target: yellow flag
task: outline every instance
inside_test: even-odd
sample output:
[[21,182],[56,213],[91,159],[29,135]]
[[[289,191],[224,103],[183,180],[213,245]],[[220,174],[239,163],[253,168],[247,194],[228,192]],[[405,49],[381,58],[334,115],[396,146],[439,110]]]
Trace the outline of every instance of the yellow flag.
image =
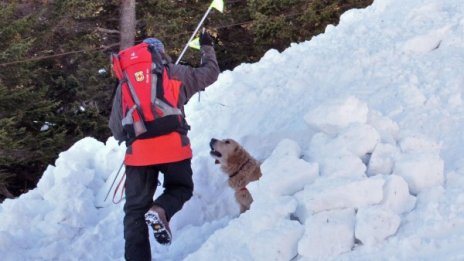
[[189,47],[193,48],[194,49],[200,50],[200,46],[199,37],[198,37],[194,39],[189,43]]
[[211,7],[216,9],[222,13],[224,8],[224,4],[223,0],[213,0],[212,4],[211,2]]

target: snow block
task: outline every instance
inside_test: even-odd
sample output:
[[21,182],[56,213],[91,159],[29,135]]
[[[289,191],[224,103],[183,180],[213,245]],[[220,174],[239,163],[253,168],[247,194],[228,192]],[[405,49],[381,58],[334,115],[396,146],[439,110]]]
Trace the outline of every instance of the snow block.
[[319,165],[320,163],[320,170],[321,176],[330,177],[341,177],[348,178],[361,179],[366,177],[366,166],[359,157],[351,154],[341,155],[343,156],[325,158],[320,160]]
[[345,147],[339,147],[338,144],[332,143],[333,139],[327,134],[320,132],[314,135],[311,139],[307,153],[306,153],[311,160],[318,161],[328,157],[334,157],[334,153],[336,153],[336,156],[350,154]]
[[384,208],[380,206],[375,206],[367,208],[359,208],[356,217],[355,233],[355,237],[361,241],[365,245],[372,245],[379,244],[388,237],[394,235],[397,231],[401,222],[400,217],[392,211]]
[[331,180],[326,180],[324,185],[320,186],[320,188],[308,186],[305,190],[296,194],[296,197],[299,203],[298,215],[302,218],[310,216],[312,213],[316,213],[327,210],[347,208],[358,208],[380,203],[383,199],[383,188],[385,181],[379,178],[367,178],[362,180],[336,185],[332,187],[330,186]]
[[274,160],[282,158],[300,158],[302,153],[301,147],[299,145],[296,141],[289,139],[282,139],[275,148],[272,153],[267,160]]
[[390,144],[378,143],[376,147],[371,156],[367,168],[367,176],[371,176],[379,174],[388,175],[393,172],[394,160],[400,152],[397,147]]
[[252,233],[247,247],[250,249],[251,256],[251,260],[291,260],[297,255],[298,251],[297,247],[300,239],[304,233],[304,228],[298,222],[286,220],[287,221],[282,221],[273,226],[269,226],[269,229],[264,230],[259,233]]
[[321,212],[310,217],[305,224],[305,233],[298,244],[298,251],[299,255],[306,259],[322,259],[336,256],[342,253],[350,251],[354,245],[354,236],[355,214],[355,210],[350,208],[348,209],[333,210]]
[[317,163],[310,163],[300,158],[301,154],[301,150],[298,144],[294,141],[287,139],[280,142],[269,158],[266,159],[261,166],[261,170],[263,174],[259,181],[251,182],[247,187],[255,199],[263,197],[291,195],[303,189],[305,185],[311,184],[319,175],[319,168]]
[[320,165],[320,172],[321,176],[334,177],[350,177],[361,178],[365,177],[366,167],[360,158],[350,151],[346,143],[338,142],[324,133],[317,133],[312,137],[307,154],[307,155],[310,160],[318,162]]
[[326,104],[324,104],[309,111],[304,117],[305,122],[311,127],[326,133],[330,135],[334,135],[338,133],[340,129],[347,127],[349,124],[357,122],[360,123],[366,123],[367,120],[368,108],[366,103],[359,101],[355,96],[351,96],[342,100],[334,100]]
[[346,147],[348,151],[352,152],[352,153],[360,158],[364,156],[368,153],[372,153],[375,147],[380,141],[380,136],[378,132],[371,126],[366,124],[356,123],[351,124],[340,132],[334,141],[340,147]]
[[381,205],[399,215],[400,214],[408,212],[415,208],[416,201],[416,197],[410,195],[408,185],[404,179],[400,176],[395,175],[387,176],[387,180],[384,186],[384,198]]
[[393,174],[401,176],[405,179],[409,186],[410,192],[415,195],[428,188],[436,186],[442,186],[444,183],[444,161],[437,155],[429,153],[408,153],[406,154],[401,154],[399,158],[395,163]]
[[407,136],[400,139],[399,144],[400,147],[402,152],[407,153],[421,153],[428,152],[434,154],[439,154],[441,149],[441,146],[434,141],[429,139],[428,138],[421,135],[414,134],[416,135],[412,136]]
[[276,196],[291,195],[303,189],[305,185],[311,184],[319,175],[319,168],[317,163],[309,163],[301,159],[287,159],[283,158],[273,162],[266,161],[262,166],[263,177],[259,181],[251,183],[247,186],[251,193],[257,197],[261,195],[272,196]]
[[398,124],[387,117],[383,116],[379,111],[369,110],[367,123],[375,128],[379,134],[382,142],[387,143],[394,144],[397,142],[399,134],[399,128]]

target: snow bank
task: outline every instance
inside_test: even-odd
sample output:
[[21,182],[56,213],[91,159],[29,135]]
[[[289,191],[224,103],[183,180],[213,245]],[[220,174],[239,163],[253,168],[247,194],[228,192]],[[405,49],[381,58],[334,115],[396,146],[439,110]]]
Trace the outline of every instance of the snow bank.
[[[255,260],[271,259],[276,256],[283,260],[289,260],[298,254],[302,258],[324,258],[333,257],[350,251],[357,245],[378,245],[396,234],[402,221],[402,215],[415,209],[416,199],[409,191],[415,185],[396,173],[396,166],[405,159],[404,154],[413,152],[416,148],[427,146],[429,154],[439,158],[439,148],[431,141],[419,140],[414,136],[403,134],[392,120],[375,111],[371,111],[366,103],[350,95],[346,100],[331,101],[319,105],[317,109],[321,114],[330,111],[343,112],[347,104],[356,104],[356,108],[362,108],[353,119],[363,119],[347,122],[343,113],[340,118],[332,117],[331,126],[339,126],[327,132],[327,121],[310,121],[308,125],[321,131],[314,134],[304,151],[297,142],[290,139],[282,139],[261,165],[263,175],[261,179],[249,185],[249,189],[255,199],[250,210],[236,218],[226,227],[217,230],[198,251],[189,256],[188,260],[210,259],[214,257],[227,260],[244,260],[251,257]],[[273,244],[272,250],[259,251],[257,249],[266,248],[266,244]],[[258,236],[246,236],[244,231],[254,231]],[[232,248],[223,241],[227,237],[228,242],[236,242]],[[280,233],[287,241],[280,241],[279,237],[271,236]],[[312,119],[317,118],[315,113],[308,113]],[[239,248],[246,249],[238,254]],[[441,186],[438,182],[433,186]],[[261,238],[265,234],[266,239]]]
[[[310,126],[322,131],[313,136],[307,154],[309,159],[320,163],[321,177],[306,186],[304,190],[295,194],[298,204],[296,215],[305,226],[305,234],[299,244],[299,254],[306,258],[323,258],[332,257],[351,250],[354,246],[355,239],[362,245],[378,245],[396,233],[401,223],[401,214],[412,211],[416,203],[415,195],[422,190],[443,185],[443,162],[439,155],[440,147],[432,140],[401,133],[394,122],[375,111],[370,111],[365,103],[352,96],[345,101],[341,100],[318,105],[317,112],[324,113],[330,111],[340,112],[350,109],[350,114],[354,120],[350,123],[332,116],[332,126],[344,126],[332,129],[329,137],[325,121],[307,121]],[[356,104],[356,108],[364,108],[356,114],[345,104]],[[428,157],[413,157],[410,155],[424,155]],[[340,220],[334,225],[331,219]],[[308,113],[312,118],[316,118],[314,114]]]
[[[326,259],[359,260],[393,259],[400,260],[462,260],[464,237],[464,161],[462,156],[464,115],[463,94],[464,79],[459,70],[464,67],[464,6],[461,0],[376,0],[369,8],[345,12],[337,26],[328,26],[325,32],[306,42],[294,44],[283,53],[270,49],[258,63],[241,65],[220,75],[218,81],[201,95],[201,102],[194,96],[186,108],[194,156],[192,163],[195,185],[194,196],[171,221],[174,240],[169,247],[157,245],[151,236],[153,258],[157,260],[289,260]],[[123,260],[122,204],[100,209],[92,208],[97,190],[120,163],[125,149],[110,138],[105,145],[87,137],[61,155],[54,166],[48,168],[37,188],[15,200],[7,200],[0,205],[0,256],[5,260]],[[213,138],[234,138],[262,163],[263,177],[249,186],[255,200],[249,211],[240,216],[232,191],[227,185],[227,180],[209,154],[209,140]]]
[[[83,248],[79,248],[84,239],[116,241],[116,237],[122,233],[122,227],[118,226],[111,229],[94,230],[94,227],[110,222],[110,224],[122,214],[119,208],[110,215],[113,219],[100,219],[100,215],[109,210],[99,210],[93,204],[96,194],[107,176],[112,170],[112,164],[121,163],[123,153],[114,139],[110,138],[106,145],[91,138],[85,138],[76,143],[67,151],[60,154],[54,166],[49,166],[35,189],[15,200],[6,200],[2,205],[1,213],[9,213],[0,215],[0,231],[10,231],[8,237],[12,243],[0,246],[0,253],[9,253],[7,260],[21,260],[25,257],[30,260],[43,259],[74,259],[80,257],[84,259],[95,258],[101,260],[109,260],[118,256],[118,251],[111,251],[111,245],[100,246],[98,251],[90,251],[90,255],[81,249],[95,248],[84,242]],[[76,251],[61,251],[69,248],[70,244],[75,247]],[[21,249],[29,249],[26,253]]]

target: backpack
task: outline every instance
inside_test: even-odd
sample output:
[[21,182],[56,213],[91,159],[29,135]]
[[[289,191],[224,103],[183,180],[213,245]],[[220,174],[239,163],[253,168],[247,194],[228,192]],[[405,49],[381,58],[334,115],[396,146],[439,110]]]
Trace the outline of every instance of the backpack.
[[179,97],[181,85],[180,81],[169,79],[168,68],[163,62],[161,55],[153,46],[144,42],[123,50],[116,54],[111,55],[113,70],[119,81],[117,90],[121,92],[122,126],[126,136],[126,144],[129,145],[137,139],[144,139],[151,138],[167,134],[177,130],[184,135],[189,128],[179,105]]

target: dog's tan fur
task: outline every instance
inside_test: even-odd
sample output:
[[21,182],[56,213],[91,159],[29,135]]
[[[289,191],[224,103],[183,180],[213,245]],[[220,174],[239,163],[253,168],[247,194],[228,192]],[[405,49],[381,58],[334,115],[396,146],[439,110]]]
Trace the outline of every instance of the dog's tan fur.
[[221,154],[220,157],[212,155],[220,165],[223,172],[229,176],[228,184],[235,192],[235,197],[240,206],[240,213],[242,213],[249,209],[253,199],[250,193],[246,188],[246,185],[253,181],[258,180],[262,175],[260,168],[260,163],[255,159],[237,142],[231,139],[226,139],[224,140],[217,140],[211,143],[211,148]]

